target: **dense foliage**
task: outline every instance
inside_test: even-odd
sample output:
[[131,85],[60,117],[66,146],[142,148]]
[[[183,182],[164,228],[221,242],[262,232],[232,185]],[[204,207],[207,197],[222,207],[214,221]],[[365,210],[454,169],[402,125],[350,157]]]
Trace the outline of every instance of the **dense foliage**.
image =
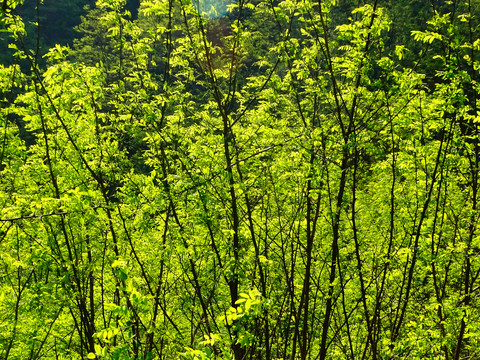
[[227,5],[223,2],[141,0],[137,15],[126,9],[124,0],[98,0],[84,17],[71,48],[56,44],[46,53],[28,28],[17,10],[23,0],[4,0],[1,11],[1,30],[10,35],[11,58],[0,67],[0,354],[2,359],[306,359],[474,359],[480,357],[479,123],[480,17],[478,0],[422,1],[244,0],[228,5],[229,13],[222,17],[205,7]]

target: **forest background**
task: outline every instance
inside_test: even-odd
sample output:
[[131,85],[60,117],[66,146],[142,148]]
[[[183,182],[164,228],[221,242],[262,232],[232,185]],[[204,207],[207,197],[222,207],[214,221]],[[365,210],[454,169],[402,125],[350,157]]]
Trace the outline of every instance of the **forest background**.
[[233,3],[180,0],[78,0],[66,1],[2,0],[0,14],[0,359],[303,359],[480,359],[479,125],[479,0],[367,0],[239,0]]

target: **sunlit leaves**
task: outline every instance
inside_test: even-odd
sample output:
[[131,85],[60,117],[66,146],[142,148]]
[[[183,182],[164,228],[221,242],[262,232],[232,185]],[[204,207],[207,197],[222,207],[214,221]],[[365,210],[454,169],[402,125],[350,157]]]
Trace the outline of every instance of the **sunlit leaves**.
[[337,22],[336,1],[285,1],[277,3],[237,3],[227,19],[204,19],[189,2],[143,1],[137,21],[131,21],[122,1],[100,1],[81,27],[85,36],[72,50],[57,45],[45,55],[49,66],[20,76],[20,67],[0,67],[2,167],[0,225],[0,335],[12,344],[9,359],[37,352],[45,358],[153,359],[158,358],[216,359],[251,358],[356,358],[360,356],[430,358],[450,357],[463,335],[462,357],[470,355],[478,345],[478,287],[476,283],[478,247],[478,113],[475,102],[478,91],[478,41],[460,35],[474,18],[466,13],[458,18],[438,12],[425,30],[413,30],[412,38],[428,49],[417,61],[430,60],[428,73],[420,65],[405,69],[402,65],[417,55],[404,44],[386,42],[396,15],[369,4],[355,10],[345,22]]

